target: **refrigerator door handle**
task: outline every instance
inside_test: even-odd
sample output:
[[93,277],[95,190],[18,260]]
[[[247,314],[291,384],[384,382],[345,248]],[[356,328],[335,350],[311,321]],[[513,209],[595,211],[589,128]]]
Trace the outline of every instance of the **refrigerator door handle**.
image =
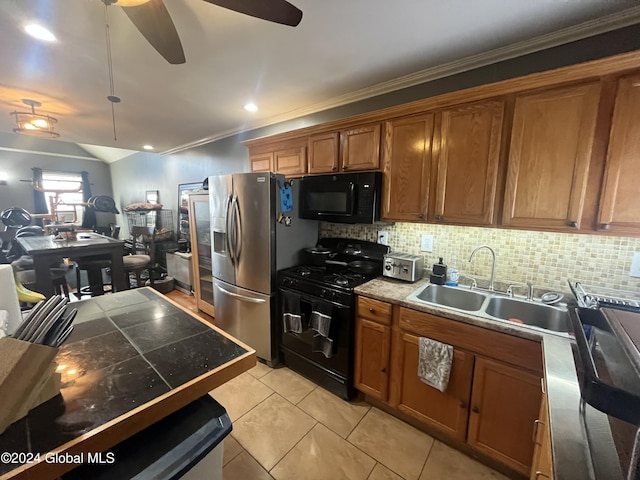
[[266,303],[266,300],[249,297],[228,291],[216,283],[215,285],[217,289],[218,289],[224,293],[236,298],[237,298],[242,301],[259,304]]
[[226,234],[225,236],[226,240],[226,244],[228,255],[231,261],[232,265],[235,265],[234,251],[233,250],[231,240],[231,236],[233,235],[232,224],[232,212],[231,208],[232,204],[232,196],[228,197],[226,212],[225,214],[226,218]]
[[237,263],[239,263],[242,250],[242,241],[243,243],[242,232],[243,228],[242,225],[242,221],[238,199],[239,198],[235,197],[233,207],[234,205],[234,222],[236,229],[237,235],[234,236],[235,246],[235,258]]

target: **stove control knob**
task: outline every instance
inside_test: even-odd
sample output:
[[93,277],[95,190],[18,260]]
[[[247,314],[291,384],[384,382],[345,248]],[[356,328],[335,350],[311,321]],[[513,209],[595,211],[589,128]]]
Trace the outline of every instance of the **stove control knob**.
[[283,284],[286,286],[294,286],[297,284],[296,280],[289,278],[284,278],[283,280]]

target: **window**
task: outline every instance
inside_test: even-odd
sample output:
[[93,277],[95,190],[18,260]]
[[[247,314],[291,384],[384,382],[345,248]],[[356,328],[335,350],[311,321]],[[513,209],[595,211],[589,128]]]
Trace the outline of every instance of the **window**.
[[[83,203],[82,178],[80,173],[64,172],[42,171],[42,184],[48,208],[50,214],[55,212],[55,221],[66,223],[78,223],[82,221]],[[54,208],[54,212],[52,212],[52,205]]]

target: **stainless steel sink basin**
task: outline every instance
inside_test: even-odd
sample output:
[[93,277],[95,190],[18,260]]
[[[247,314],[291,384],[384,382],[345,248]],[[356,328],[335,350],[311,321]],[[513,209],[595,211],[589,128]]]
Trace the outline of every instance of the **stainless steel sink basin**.
[[459,288],[451,287],[429,284],[423,289],[409,297],[413,299],[466,311],[479,311],[487,297],[485,295],[467,290],[463,290]]
[[509,298],[497,297],[491,297],[484,311],[488,315],[505,320],[511,320],[515,322],[537,327],[558,332],[568,332],[568,315],[566,310],[556,307]]

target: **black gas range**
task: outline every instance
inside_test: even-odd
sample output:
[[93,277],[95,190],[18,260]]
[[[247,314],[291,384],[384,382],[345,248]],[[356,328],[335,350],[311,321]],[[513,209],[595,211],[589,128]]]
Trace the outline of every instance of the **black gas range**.
[[345,399],[352,399],[356,393],[353,383],[355,320],[355,299],[354,288],[382,274],[383,258],[389,250],[388,246],[352,239],[330,238],[320,240],[319,246],[332,250],[334,254],[322,265],[299,265],[278,272],[278,290],[279,330],[281,334],[280,350],[283,363],[293,370],[309,378],[328,390]]

